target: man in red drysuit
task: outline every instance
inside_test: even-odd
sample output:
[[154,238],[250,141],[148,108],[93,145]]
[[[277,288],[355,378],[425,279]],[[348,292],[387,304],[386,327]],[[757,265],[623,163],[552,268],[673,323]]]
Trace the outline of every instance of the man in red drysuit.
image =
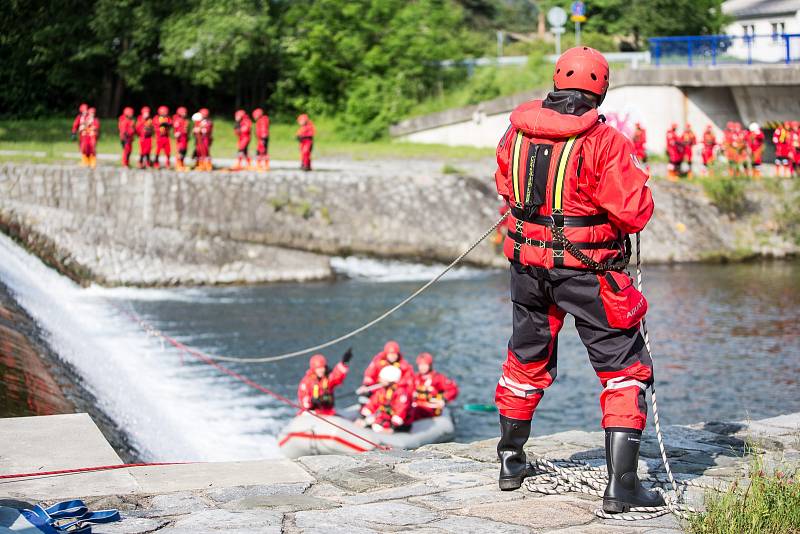
[[704,173],[708,174],[710,166],[713,162],[717,145],[717,141],[716,136],[713,130],[713,127],[710,123],[706,128],[703,134],[702,143],[703,145],[701,155],[704,167]]
[[121,165],[126,168],[129,167],[130,159],[130,155],[132,151],[132,145],[135,132],[134,110],[130,107],[125,107],[118,120],[118,128],[121,146],[122,148],[122,156]]
[[693,174],[692,169],[693,153],[693,149],[697,142],[696,136],[692,129],[690,124],[687,123],[681,136],[681,143],[683,147],[683,162],[686,164],[685,169],[681,169],[681,175],[686,174],[690,179]]
[[357,392],[361,394],[368,392],[372,386],[378,383],[378,376],[381,370],[387,366],[393,366],[399,368],[401,372],[401,376],[398,381],[402,387],[409,388],[413,385],[414,372],[412,365],[407,362],[403,357],[398,343],[394,341],[388,341],[384,346],[383,350],[374,356],[364,373],[362,385]]
[[252,116],[256,122],[255,127],[256,135],[258,142],[257,150],[256,165],[258,170],[269,171],[269,156],[268,152],[269,140],[269,130],[270,122],[269,118],[260,107],[253,111]]
[[641,163],[647,165],[647,160],[646,143],[647,139],[645,130],[638,121],[635,125],[635,129],[633,134],[632,141],[634,145],[635,155]]
[[82,156],[82,165],[86,165],[93,169],[96,167],[96,146],[100,131],[100,123],[96,116],[96,108],[90,107],[80,123],[79,130],[79,144]]
[[633,143],[602,121],[597,110],[608,89],[609,66],[602,54],[591,48],[582,46],[569,49],[555,63],[554,90],[546,98],[521,104],[510,115],[511,124],[497,146],[496,188],[511,206],[504,251],[511,263],[511,300],[513,304],[513,330],[494,398],[500,414],[501,435],[497,449],[501,464],[499,484],[501,490],[518,489],[529,472],[524,447],[529,436],[532,416],[545,391],[556,378],[557,338],[567,313],[571,314],[603,389],[600,396],[609,480],[603,499],[603,509],[610,513],[627,511],[632,507],[664,506],[663,497],[642,487],[637,475],[640,438],[646,423],[645,389],[653,382],[652,362],[638,326],[648,306],[625,270],[631,254],[628,234],[641,231],[653,215],[654,205],[646,174],[635,156]]
[[166,158],[165,168],[169,169],[170,165],[171,149],[170,131],[172,127],[172,120],[169,116],[169,110],[167,106],[160,106],[157,111],[157,115],[154,120],[156,144],[154,167],[159,168],[160,164],[159,159],[162,152]]
[[299,127],[296,133],[296,137],[300,144],[301,166],[302,171],[311,171],[311,154],[313,147],[313,142],[315,134],[315,127],[313,123],[310,119],[307,114],[301,114],[297,120]]
[[750,163],[749,167],[752,177],[759,178],[761,175],[760,167],[763,161],[763,156],[765,137],[758,123],[752,122],[749,126],[749,130],[747,134],[746,141],[748,146],[749,158]]
[[680,171],[680,166],[684,156],[683,151],[683,145],[677,130],[677,124],[673,123],[668,132],[666,138],[666,142],[668,162],[668,178],[672,180],[676,180]]
[[88,104],[82,103],[79,107],[79,111],[74,120],[72,125],[71,132],[71,137],[72,141],[76,141],[78,133],[82,120],[84,119],[89,108]]
[[791,176],[791,169],[790,164],[791,140],[792,134],[789,120],[777,126],[774,130],[772,140],[775,147],[775,157],[776,175],[779,177],[787,177]]
[[186,171],[185,160],[188,147],[188,112],[185,107],[181,106],[177,108],[176,113],[172,119],[172,123],[176,145],[176,149],[177,153],[175,166],[177,171]]
[[198,170],[204,170],[209,171],[213,170],[213,165],[211,161],[210,149],[213,139],[213,124],[209,117],[209,110],[206,108],[201,108],[198,113],[198,120],[195,121],[193,132],[195,136],[196,142],[197,163],[195,168]]
[[379,372],[379,388],[372,393],[369,400],[362,408],[360,413],[363,419],[358,421],[359,426],[371,426],[373,431],[391,433],[410,424],[409,414],[411,407],[410,399],[407,389],[399,383],[402,373],[400,369],[394,366],[386,366]]
[[135,126],[137,136],[139,137],[139,161],[138,168],[150,167],[152,164],[151,159],[152,141],[155,131],[152,117],[150,115],[150,108],[144,105],[141,110]]
[[352,351],[348,350],[343,356],[341,361],[329,373],[327,361],[324,355],[318,353],[309,359],[309,368],[300,383],[298,389],[298,402],[303,409],[312,410],[319,415],[335,415],[334,389],[343,383],[349,370],[348,364],[352,356]]
[[456,382],[433,369],[433,356],[426,352],[418,355],[416,361],[418,370],[414,378],[414,389],[412,397],[412,421],[439,416],[446,405],[455,400],[459,392]]
[[251,160],[248,153],[248,149],[251,137],[251,121],[247,114],[244,110],[238,110],[235,114],[235,122],[234,131],[237,136],[237,161],[233,168],[234,170],[249,169],[251,165]]

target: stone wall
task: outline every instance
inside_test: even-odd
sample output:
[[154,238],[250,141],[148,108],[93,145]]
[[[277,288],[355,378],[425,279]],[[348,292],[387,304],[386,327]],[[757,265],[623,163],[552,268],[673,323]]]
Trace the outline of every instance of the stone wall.
[[[146,172],[108,168],[93,170],[64,166],[3,164],[0,168],[0,227],[20,240],[54,266],[78,280],[114,284],[151,285],[259,282],[281,280],[307,280],[331,275],[327,256],[353,254],[449,263],[497,220],[498,202],[493,185],[491,160],[459,163],[462,172],[444,175],[441,162],[341,162],[312,174],[281,169],[267,174]],[[735,256],[746,250],[755,255],[782,256],[796,251],[795,245],[775,231],[775,210],[783,194],[756,187],[748,200],[748,210],[735,219],[719,213],[696,185],[655,181],[652,185],[658,208],[645,234],[644,259],[652,262],[695,261],[714,256]],[[472,264],[504,266],[505,262],[487,239],[467,258]]]

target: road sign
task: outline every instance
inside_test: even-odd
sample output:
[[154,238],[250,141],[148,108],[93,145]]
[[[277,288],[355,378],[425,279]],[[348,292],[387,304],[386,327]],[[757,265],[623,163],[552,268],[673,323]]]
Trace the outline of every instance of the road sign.
[[557,7],[553,7],[548,11],[547,15],[547,19],[551,27],[563,27],[567,20],[567,15],[564,9]]
[[571,5],[571,14],[570,21],[580,23],[587,21],[585,3],[579,0],[575,0]]

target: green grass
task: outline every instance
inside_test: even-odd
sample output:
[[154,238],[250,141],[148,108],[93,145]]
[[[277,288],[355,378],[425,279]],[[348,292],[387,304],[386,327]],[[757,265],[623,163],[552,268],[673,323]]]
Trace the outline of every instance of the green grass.
[[[335,120],[323,117],[315,120],[318,132],[314,148],[315,157],[340,158],[362,160],[383,158],[388,159],[475,159],[493,156],[493,149],[462,146],[427,145],[410,143],[387,139],[366,143],[348,141],[339,135]],[[0,150],[16,150],[45,152],[45,157],[32,157],[28,155],[0,155],[0,161],[28,161],[51,162],[69,160],[64,157],[64,153],[77,153],[77,144],[70,140],[71,117],[29,120],[0,120]],[[270,134],[270,154],[273,159],[293,160],[299,158],[297,143],[294,136],[297,126],[293,124],[272,124]],[[236,141],[232,121],[213,117],[215,125],[215,133],[211,156],[233,158],[236,154]],[[102,119],[101,124],[101,135],[98,145],[98,153],[120,154],[116,119]],[[138,143],[134,142],[134,157],[138,152]],[[251,152],[255,152],[255,143],[251,142]]]
[[745,192],[748,183],[752,183],[752,179],[748,178],[733,178],[717,176],[711,176],[707,177],[703,177],[698,180],[710,200],[721,212],[733,215],[741,215],[743,214],[747,204]]
[[754,453],[749,475],[750,485],[745,485],[740,481],[734,482],[726,492],[710,492],[706,494],[705,505],[707,511],[694,515],[690,520],[690,530],[696,534],[733,534],[748,533],[771,534],[795,534],[800,532],[800,484],[798,467],[779,467],[772,470],[767,470],[760,455]]

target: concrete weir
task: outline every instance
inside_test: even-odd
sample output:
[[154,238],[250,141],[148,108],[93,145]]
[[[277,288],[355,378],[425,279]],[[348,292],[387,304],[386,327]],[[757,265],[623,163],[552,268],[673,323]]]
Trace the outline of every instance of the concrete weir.
[[[592,512],[599,504],[596,498],[577,493],[543,496],[523,489],[504,493],[497,489],[496,438],[468,444],[454,443],[432,445],[413,451],[370,452],[355,456],[308,456],[295,461],[283,460],[155,466],[57,476],[42,476],[18,479],[0,479],[0,500],[49,501],[82,497],[94,508],[114,507],[121,510],[123,521],[96,529],[106,534],[248,532],[293,533],[317,532],[522,533],[678,533],[685,525],[670,515],[647,521],[622,522],[597,519]],[[746,440],[763,449],[766,468],[796,468],[800,463],[800,412],[757,421],[705,423],[665,428],[667,452],[677,478],[719,487],[746,476],[750,459],[744,454]],[[122,463],[86,414],[0,419],[0,475]],[[529,440],[528,455],[581,460],[595,466],[604,465],[602,433],[572,430]],[[661,461],[653,432],[647,431],[643,441],[639,473],[659,471]],[[702,491],[693,487],[687,496],[690,504],[702,505]]]

